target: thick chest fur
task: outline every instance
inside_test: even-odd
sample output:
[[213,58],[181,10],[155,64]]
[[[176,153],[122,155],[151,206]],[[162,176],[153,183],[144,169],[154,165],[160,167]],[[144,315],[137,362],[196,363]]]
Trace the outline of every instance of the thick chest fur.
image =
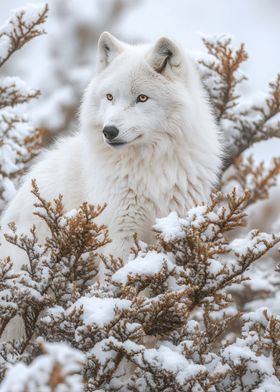
[[110,231],[113,236],[118,235],[118,232],[127,233],[131,236],[136,231],[143,241],[151,242],[153,238],[152,227],[157,217],[165,216],[171,211],[176,211],[181,215],[187,210],[187,176],[183,169],[169,162],[156,162],[151,160],[141,161],[137,160],[135,158],[130,160],[126,159],[117,161],[113,164],[109,161],[97,170],[95,180],[92,185],[93,189],[87,191],[87,193],[93,195],[92,203],[107,203],[107,207],[103,214],[102,221],[109,226]]

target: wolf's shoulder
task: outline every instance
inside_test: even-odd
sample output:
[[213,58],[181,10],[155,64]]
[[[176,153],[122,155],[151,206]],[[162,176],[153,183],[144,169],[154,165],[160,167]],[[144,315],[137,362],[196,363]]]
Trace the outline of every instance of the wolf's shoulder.
[[76,134],[68,136],[63,136],[56,140],[50,147],[44,148],[41,152],[33,161],[30,172],[37,170],[43,167],[51,165],[58,169],[64,162],[70,161],[68,160],[74,161],[78,158],[81,153],[82,145],[82,139],[80,134]]

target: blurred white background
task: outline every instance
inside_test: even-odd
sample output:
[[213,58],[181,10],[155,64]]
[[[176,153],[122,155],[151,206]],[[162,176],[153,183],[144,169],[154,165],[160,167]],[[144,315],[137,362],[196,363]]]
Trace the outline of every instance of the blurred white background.
[[[267,90],[269,81],[273,81],[280,70],[280,0],[122,0],[49,0],[50,9],[49,19],[45,27],[48,34],[33,41],[12,58],[4,70],[5,74],[21,76],[33,86],[41,89],[42,97],[33,104],[32,113],[35,123],[47,129],[51,133],[75,129],[75,117],[83,89],[93,74],[96,45],[100,32],[107,30],[115,34],[120,38],[129,42],[153,41],[164,35],[177,40],[182,46],[192,51],[204,51],[199,34],[228,33],[233,36],[235,46],[244,41],[250,57],[243,69],[249,78],[244,87],[244,94],[256,93]],[[266,143],[262,143],[254,148],[259,158],[267,158],[272,155],[278,155],[280,144],[277,139]],[[9,15],[9,9],[26,5],[25,0],[0,0],[0,22],[4,22]],[[32,0],[36,4],[42,1]]]

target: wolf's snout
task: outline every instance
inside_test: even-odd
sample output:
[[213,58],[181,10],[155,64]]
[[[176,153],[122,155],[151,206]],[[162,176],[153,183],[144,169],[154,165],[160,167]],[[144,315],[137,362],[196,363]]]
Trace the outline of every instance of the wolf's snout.
[[114,126],[105,126],[103,130],[103,135],[104,133],[105,138],[111,141],[112,140],[116,137],[118,136],[119,132],[119,130]]

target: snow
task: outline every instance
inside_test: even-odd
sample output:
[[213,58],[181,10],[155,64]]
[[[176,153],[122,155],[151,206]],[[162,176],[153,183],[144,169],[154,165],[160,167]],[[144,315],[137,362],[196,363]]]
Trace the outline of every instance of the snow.
[[78,210],[76,209],[71,209],[73,210],[68,211],[62,216],[60,220],[59,225],[61,227],[65,226],[69,220],[75,218],[78,214]]
[[271,243],[273,242],[273,235],[271,234],[263,233],[259,233],[255,230],[253,230],[249,233],[248,233],[246,237],[242,238],[237,238],[233,240],[230,244],[230,246],[234,252],[240,256],[244,255],[249,251],[247,250],[254,252],[252,253],[256,254],[260,253],[266,249],[266,245],[265,244],[266,242]]
[[[8,36],[3,36],[0,41],[0,60],[4,59],[7,55],[9,51],[10,47],[10,40]],[[1,35],[1,31],[0,29],[0,33]]]
[[268,324],[268,320],[272,315],[270,311],[267,307],[261,307],[256,310],[257,311],[252,312],[248,312],[243,314],[242,319],[246,322],[244,326],[243,327],[243,331],[245,332],[249,332],[249,328],[252,324],[257,323],[261,325],[265,328],[266,328]]
[[280,382],[278,378],[274,375],[269,375],[269,377],[265,377],[265,379],[256,387],[254,389],[255,392],[279,392],[280,388]]
[[267,298],[256,299],[250,302],[245,306],[245,310],[250,310],[255,309],[261,307],[266,307],[273,313],[279,316],[280,312],[280,292],[276,292],[275,295]]
[[182,355],[172,350],[168,347],[162,345],[157,349],[146,349],[144,353],[144,357],[151,365],[158,366],[170,372],[176,373],[176,378],[177,382],[183,385],[190,379],[194,377],[200,373],[207,370],[203,365],[197,365],[190,362]]
[[11,77],[7,76],[7,77],[0,79],[0,84],[1,88],[5,89],[6,91],[1,94],[1,99],[5,100],[7,95],[8,96],[16,91],[18,92],[22,95],[24,95],[33,94],[36,90],[30,88],[26,82],[20,78],[18,77]]
[[277,292],[277,287],[279,283],[279,278],[278,274],[274,274],[273,272],[275,269],[275,261],[270,257],[266,257],[265,262],[263,263],[258,263],[252,266],[248,272],[247,270],[244,276],[251,279],[245,285],[249,285],[250,289],[254,291],[259,291],[270,292],[272,293]]
[[[267,92],[262,91],[258,91],[246,96],[246,97],[241,100],[238,104],[238,106],[235,110],[238,112],[244,112],[249,111],[255,106],[263,106],[263,105],[268,97],[268,96]],[[255,115],[259,114],[256,111]]]
[[[31,23],[38,18],[38,13],[42,12],[45,5],[44,3],[35,4],[33,3],[28,3],[23,7],[17,8],[10,11],[10,19],[5,23],[1,25],[0,32],[0,60],[5,59],[9,52],[11,45],[12,40],[9,35],[15,27],[16,32],[18,28],[16,24],[16,19],[18,15],[24,13],[23,19],[26,24],[25,29],[27,29],[27,25]],[[15,21],[15,25],[11,24]]]
[[122,310],[130,307],[131,301],[123,299],[108,298],[86,297],[82,297],[76,301],[73,306],[70,307],[68,311],[70,314],[74,308],[78,308],[83,307],[83,313],[82,318],[85,325],[89,325],[96,324],[101,327],[111,322],[115,317],[115,310],[118,309]]
[[175,212],[171,212],[168,216],[164,218],[156,219],[156,224],[153,226],[154,230],[158,231],[164,234],[163,237],[164,241],[169,242],[179,238],[183,238],[185,236],[185,232],[182,225],[183,220],[179,218],[177,213]]
[[275,127],[280,125],[280,113],[278,113],[266,122],[266,127]]
[[244,344],[249,343],[241,340],[242,339],[237,339],[236,343],[230,345],[223,350],[223,356],[226,360],[230,360],[236,365],[240,364],[241,359],[249,361],[250,365],[250,369],[254,371],[258,370],[263,372],[269,375],[273,375],[274,371],[271,361],[268,361],[264,355],[258,355],[247,346]]
[[41,14],[45,7],[45,3],[41,2],[43,3],[36,3],[38,4],[32,3],[26,3],[24,7],[21,7],[15,8],[10,11],[10,15],[12,19],[18,15],[24,13],[24,20],[27,24],[31,24],[37,19],[39,14]]
[[223,353],[223,357],[228,360],[230,360],[236,365],[240,363],[241,358],[249,360],[253,358],[254,358],[254,354],[249,347],[244,346],[244,344],[242,347],[235,345],[237,344],[232,344],[224,349]]
[[7,202],[11,200],[14,196],[16,192],[16,189],[14,183],[7,177],[6,177],[2,179],[2,183],[4,191],[3,192],[3,197]]
[[[127,340],[122,343],[114,340],[114,345],[124,349],[133,356],[135,362],[141,364],[141,367],[145,367],[148,364],[154,369],[164,370],[171,373],[175,376],[177,382],[182,385],[186,385],[186,382],[202,372],[207,371],[205,366],[195,364],[187,359],[181,354],[177,350],[175,346],[169,347],[171,345],[167,342],[162,344],[157,348],[147,349],[145,346],[137,344],[131,340]],[[143,355],[143,361],[141,356],[141,355]]]
[[60,392],[72,391],[81,392],[83,391],[82,382],[82,378],[80,374],[82,364],[85,359],[84,355],[79,351],[71,348],[66,344],[56,343],[57,344],[44,343],[44,349],[47,353],[40,356],[35,359],[29,367],[23,363],[18,363],[10,368],[3,382],[0,387],[0,392],[20,392],[27,391],[31,392],[46,391],[50,390],[45,388],[49,383],[55,366],[59,365],[59,369],[61,378],[56,390]]
[[154,251],[150,251],[145,255],[141,255],[137,256],[134,260],[130,261],[117,271],[113,274],[112,279],[115,282],[126,284],[128,280],[128,276],[134,276],[138,274],[145,276],[152,276],[161,271],[165,264],[170,272],[174,267],[173,263],[167,259],[166,255]]
[[[208,207],[204,205],[200,205],[189,210],[185,218],[179,218],[176,212],[171,212],[167,217],[158,219],[157,218],[156,223],[153,227],[155,231],[160,232],[162,237],[165,242],[170,242],[184,238],[186,235],[186,230],[189,226],[193,227],[197,229],[205,223],[206,219],[205,215]],[[216,221],[218,217],[212,211],[209,215],[209,219]]]
[[221,271],[224,267],[221,262],[215,259],[209,259],[209,265],[207,269],[211,274],[216,275]]
[[153,227],[156,232],[160,233],[160,237],[166,242],[178,241],[191,234],[193,230],[197,230],[202,229],[204,237],[210,239],[214,236],[212,235],[219,230],[219,226],[217,224],[220,218],[218,217],[223,213],[219,209],[215,211],[208,210],[208,207],[205,205],[199,205],[194,207],[189,210],[184,218],[180,218],[175,212],[170,213],[167,217],[156,220],[156,223]]
[[89,357],[93,355],[99,360],[102,365],[104,365],[108,366],[108,361],[113,361],[117,354],[114,350],[110,350],[109,347],[110,343],[114,343],[114,344],[118,345],[118,341],[113,337],[108,337],[110,338],[104,339],[102,340],[95,345],[94,348],[89,351],[88,354]]

